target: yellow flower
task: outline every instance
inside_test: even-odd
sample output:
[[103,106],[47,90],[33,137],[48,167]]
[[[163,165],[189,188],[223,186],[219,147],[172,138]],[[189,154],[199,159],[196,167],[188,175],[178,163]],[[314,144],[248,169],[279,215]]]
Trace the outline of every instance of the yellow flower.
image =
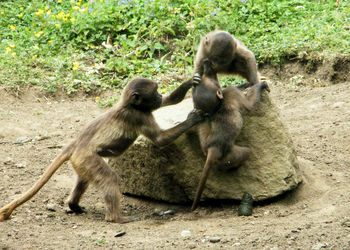
[[39,8],[37,12],[35,12],[36,17],[37,16],[39,16],[43,14],[44,12],[44,10],[40,9]]
[[65,13],[64,12],[60,12],[59,15],[58,13],[56,17],[59,19],[64,17],[65,15]]
[[15,48],[15,45],[13,44],[9,44],[10,49],[11,48]]
[[37,50],[41,50],[40,49],[38,45],[35,45],[33,48]]
[[69,19],[65,17],[66,18],[61,19],[66,22],[66,21]]
[[74,3],[74,0],[70,0],[71,3]]
[[11,54],[14,58],[16,56],[16,52],[14,52]]
[[62,0],[58,0],[58,3],[61,4],[62,2]]
[[35,55],[34,55],[33,54],[32,59],[35,59],[39,56]]
[[72,9],[78,11],[79,9],[79,7],[77,6],[73,6]]
[[97,102],[98,101],[100,100],[100,97],[97,97],[95,98]]
[[24,10],[24,7],[20,7],[20,10]]
[[55,25],[58,29],[60,26],[60,24],[55,24]]
[[69,12],[66,16],[68,18],[71,16]]
[[5,12],[1,11],[1,15],[4,15],[4,13]]
[[51,10],[48,10],[47,13],[47,15],[50,15],[52,13]]
[[22,12],[21,14],[18,15],[19,18],[22,18],[23,16]]
[[70,20],[73,24],[74,23],[76,19],[75,18],[71,18]]
[[48,43],[50,43],[50,44],[54,42],[53,40],[49,40]]
[[76,5],[79,6],[81,5],[81,2],[77,2]]
[[6,51],[7,54],[11,52],[11,48],[9,46],[8,48],[7,46]]
[[47,10],[51,9],[47,6],[44,8]]
[[79,66],[77,62],[74,62],[73,65],[72,70],[73,68],[73,72],[74,71],[78,70]]
[[16,28],[15,26],[11,25],[10,24],[10,29],[13,30],[17,29]]
[[45,32],[41,31],[37,33],[34,35],[38,38]]
[[186,27],[188,29],[196,27],[194,26],[196,25],[192,22],[188,23]]

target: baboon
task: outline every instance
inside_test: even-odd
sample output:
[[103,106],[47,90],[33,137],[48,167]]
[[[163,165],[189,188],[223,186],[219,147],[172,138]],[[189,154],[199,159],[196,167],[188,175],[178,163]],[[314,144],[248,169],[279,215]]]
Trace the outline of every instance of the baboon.
[[199,46],[195,59],[194,70],[194,74],[198,73],[202,76],[203,72],[203,61],[207,60],[211,61],[213,70],[217,73],[230,74],[237,74],[245,78],[249,82],[238,86],[241,88],[251,86],[259,82],[259,76],[257,68],[255,56],[251,51],[244,46],[242,42],[235,38],[228,32],[216,30],[218,31],[213,31],[202,37]]
[[121,155],[136,139],[141,134],[147,137],[157,146],[164,146],[170,143],[187,130],[204,119],[204,113],[198,110],[194,110],[190,112],[186,120],[172,128],[165,130],[161,130],[152,115],[152,111],[160,107],[180,102],[184,97],[186,93],[192,86],[192,80],[187,81],[180,86],[172,93],[168,96],[164,97],[157,92],[157,83],[147,79],[137,78],[128,83],[123,91],[121,99],[119,103],[109,111],[103,114],[92,121],[73,142],[63,149],[63,152],[56,157],[53,162],[38,181],[23,195],[0,209],[0,222],[8,219],[14,209],[32,198],[43,186],[63,163],[69,159],[78,177],[77,181],[68,201],[68,205],[71,210],[76,213],[80,213],[84,212],[83,208],[79,206],[80,199],[88,187],[89,183],[93,183],[103,192],[106,205],[106,209],[105,220],[112,222],[124,223],[132,221],[132,218],[121,217],[120,208],[121,193],[118,186],[119,179],[116,173],[105,161],[102,157],[115,157]]
[[270,91],[266,82],[258,82],[248,91],[246,95],[236,87],[232,86],[228,87],[221,91],[216,72],[215,73],[210,60],[203,60],[203,71],[202,82],[198,85],[194,87],[193,94],[194,107],[209,113],[209,117],[203,122],[198,125],[200,144],[203,151],[206,156],[206,161],[201,175],[200,180],[192,206],[191,211],[195,210],[199,201],[210,170],[214,166],[225,169],[229,169],[237,167],[250,156],[251,150],[247,147],[235,145],[235,141],[241,130],[243,124],[242,113],[244,110],[251,111],[259,100],[263,89]]

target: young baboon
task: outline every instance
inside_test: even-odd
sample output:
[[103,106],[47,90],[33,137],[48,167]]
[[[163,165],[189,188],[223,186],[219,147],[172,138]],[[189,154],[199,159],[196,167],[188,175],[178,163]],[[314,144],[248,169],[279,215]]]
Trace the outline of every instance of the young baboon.
[[188,129],[203,120],[204,112],[197,110],[190,112],[186,120],[174,127],[167,130],[161,130],[151,112],[159,107],[177,103],[183,99],[188,89],[192,87],[192,79],[184,83],[168,96],[164,97],[157,92],[157,83],[151,80],[139,78],[129,82],[123,91],[121,101],[109,111],[92,121],[73,142],[66,147],[61,154],[56,157],[53,162],[38,181],[21,197],[17,199],[0,209],[0,222],[8,219],[14,209],[30,199],[37,193],[63,163],[70,160],[75,171],[78,177],[77,182],[72,192],[68,202],[69,208],[76,213],[82,213],[83,209],[79,205],[80,199],[88,187],[89,183],[93,183],[103,192],[106,205],[106,210],[105,219],[108,221],[122,223],[131,221],[131,219],[125,217],[121,217],[120,208],[121,193],[118,186],[119,179],[115,171],[106,163],[102,157],[115,157],[121,155],[136,139],[141,134],[145,136],[158,146],[163,146],[169,144]]
[[215,166],[228,169],[237,167],[250,156],[251,150],[247,147],[235,145],[235,141],[241,130],[243,124],[242,111],[246,110],[248,111],[252,110],[259,100],[263,89],[269,90],[268,85],[264,82],[258,82],[248,91],[246,95],[236,87],[231,86],[226,88],[221,92],[220,85],[216,73],[213,69],[209,60],[203,60],[203,71],[202,82],[198,85],[194,87],[193,94],[193,99],[195,107],[211,114],[206,120],[198,125],[199,129],[199,137],[201,147],[206,156],[206,161],[201,176],[200,180],[192,206],[191,211],[195,210],[199,201],[211,167]]
[[201,39],[195,60],[195,65],[194,74],[198,73],[202,76],[203,72],[203,61],[207,60],[211,61],[213,69],[216,73],[231,74],[237,74],[247,79],[248,83],[239,87],[247,87],[259,83],[259,77],[255,57],[253,53],[243,45],[244,44],[227,32],[217,30],[209,33],[203,37]]

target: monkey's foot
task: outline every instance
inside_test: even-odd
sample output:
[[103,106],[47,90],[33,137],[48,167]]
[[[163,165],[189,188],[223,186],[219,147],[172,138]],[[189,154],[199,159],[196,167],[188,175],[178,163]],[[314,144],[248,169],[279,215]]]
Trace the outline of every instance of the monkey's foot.
[[4,206],[4,207],[0,209],[0,222],[3,221],[7,220],[10,216],[12,213],[13,209],[9,208],[8,206]]
[[79,214],[86,213],[85,209],[83,208],[85,207],[82,207],[76,204],[70,203],[68,203],[68,205],[70,209],[70,210],[67,211],[68,214],[72,213]]

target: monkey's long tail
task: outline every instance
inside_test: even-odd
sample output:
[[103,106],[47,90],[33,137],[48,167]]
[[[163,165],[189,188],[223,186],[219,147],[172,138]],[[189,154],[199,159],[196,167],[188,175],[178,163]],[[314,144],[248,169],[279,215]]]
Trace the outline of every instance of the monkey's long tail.
[[199,185],[198,185],[196,193],[191,209],[191,211],[194,211],[197,207],[199,200],[200,202],[201,195],[205,186],[210,170],[216,159],[217,160],[221,155],[221,151],[214,147],[210,148],[208,150],[206,161],[204,166],[202,172]]
[[33,197],[48,181],[61,165],[68,160],[69,160],[72,154],[72,150],[70,146],[69,146],[65,148],[65,149],[60,155],[55,158],[53,162],[45,171],[41,178],[24,194],[19,198],[11,202],[7,205],[1,208],[0,211],[0,221],[3,221],[9,218],[13,211],[13,210]]

